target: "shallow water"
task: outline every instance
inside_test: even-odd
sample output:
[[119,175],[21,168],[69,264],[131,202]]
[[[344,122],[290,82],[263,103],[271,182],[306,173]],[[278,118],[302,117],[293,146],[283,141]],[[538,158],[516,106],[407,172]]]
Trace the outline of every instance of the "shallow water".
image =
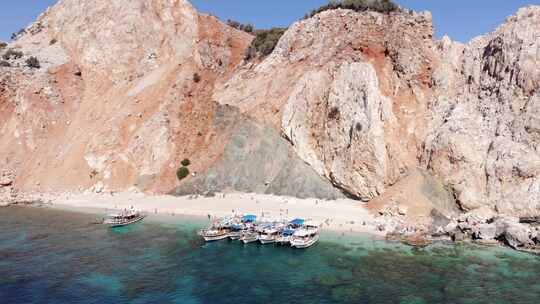
[[114,230],[90,224],[97,216],[46,209],[12,207],[0,209],[0,303],[267,303],[538,303],[540,295],[540,258],[500,248],[489,248],[467,245],[455,246],[437,245],[422,249],[416,249],[393,243],[372,240],[367,237],[349,237],[345,239],[336,234],[327,234],[317,246],[306,250],[302,250],[225,241],[205,244],[194,233],[202,224],[200,220],[178,217],[166,223],[159,223],[151,219],[132,226]]

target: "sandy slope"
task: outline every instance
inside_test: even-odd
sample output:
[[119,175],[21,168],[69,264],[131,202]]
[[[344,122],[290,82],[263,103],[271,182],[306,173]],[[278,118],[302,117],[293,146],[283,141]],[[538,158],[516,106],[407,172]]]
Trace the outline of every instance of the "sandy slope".
[[325,201],[314,199],[301,199],[268,195],[238,193],[228,194],[219,194],[212,198],[199,197],[195,198],[167,196],[150,196],[139,193],[126,193],[106,194],[80,194],[56,197],[51,200],[54,207],[64,209],[99,209],[103,211],[115,209],[134,208],[148,213],[185,215],[194,216],[227,216],[236,213],[240,214],[249,213],[272,218],[294,218],[298,217],[314,220],[322,224],[323,229],[384,235],[376,229],[378,222],[361,203],[350,200]]

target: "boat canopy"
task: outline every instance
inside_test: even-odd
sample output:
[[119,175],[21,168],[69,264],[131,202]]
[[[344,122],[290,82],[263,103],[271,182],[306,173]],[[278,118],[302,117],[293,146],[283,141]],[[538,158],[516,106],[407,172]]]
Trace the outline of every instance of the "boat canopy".
[[277,229],[273,227],[270,227],[263,230],[264,235],[265,234],[276,234],[280,231],[278,230]]
[[254,222],[256,220],[257,216],[255,215],[245,215],[242,217],[242,221],[245,222]]
[[233,229],[238,230],[242,230],[243,228],[244,227],[240,224],[233,224],[232,227]]
[[139,214],[137,211],[131,210],[122,210],[124,211],[120,211],[109,213],[107,216],[107,217],[112,218],[123,218],[128,217],[135,216]]
[[296,230],[290,229],[284,229],[282,233],[283,235],[288,236],[293,235],[295,231]]
[[304,219],[297,218],[295,219],[291,221],[290,220],[290,224],[299,226],[303,225],[305,221],[304,220]]

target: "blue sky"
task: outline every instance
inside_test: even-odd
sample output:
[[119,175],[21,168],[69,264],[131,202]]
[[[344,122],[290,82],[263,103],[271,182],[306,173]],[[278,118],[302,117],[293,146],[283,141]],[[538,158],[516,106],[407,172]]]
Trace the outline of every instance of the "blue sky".
[[[447,33],[452,39],[465,42],[476,36],[493,30],[520,7],[532,4],[540,5],[540,0],[398,0],[394,0],[402,6],[416,10],[430,10],[433,14],[437,38]],[[246,23],[253,23],[259,28],[265,28],[275,26],[287,26],[304,15],[309,10],[325,4],[328,0],[190,0],[201,11],[215,15],[223,19],[233,19]],[[56,2],[56,0],[5,0],[0,5],[0,40],[8,40],[12,33],[32,22],[45,9]]]

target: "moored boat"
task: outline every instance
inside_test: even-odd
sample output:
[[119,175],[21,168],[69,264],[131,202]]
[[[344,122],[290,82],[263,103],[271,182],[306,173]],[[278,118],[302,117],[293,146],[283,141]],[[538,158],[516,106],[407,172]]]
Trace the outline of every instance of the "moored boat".
[[277,237],[275,242],[280,245],[284,245],[289,244],[293,234],[294,234],[295,230],[291,228],[288,228],[284,229],[278,237]]
[[262,244],[267,244],[274,243],[278,237],[280,232],[280,230],[275,226],[273,225],[269,225],[262,228],[259,234],[259,242]]
[[242,235],[240,239],[244,244],[245,244],[258,241],[259,237],[259,232],[254,229],[250,229],[243,231]]
[[214,222],[206,229],[202,229],[199,233],[204,239],[207,242],[221,240],[228,238],[231,231],[232,230],[233,220],[232,218],[225,218],[218,221]]
[[108,215],[106,219],[104,220],[104,224],[108,225],[111,228],[126,226],[140,221],[146,216],[135,210],[127,210],[127,209],[117,213],[113,213]]
[[242,224],[233,224],[231,227],[231,231],[229,232],[228,237],[232,240],[238,240],[241,238],[243,231],[245,228],[246,227]]
[[204,229],[200,231],[200,235],[203,237],[206,242],[215,241],[225,239],[229,237],[230,230],[229,228],[217,227],[213,227],[208,229]]
[[289,222],[285,229],[282,230],[276,240],[276,243],[283,245],[290,244],[291,239],[295,231],[299,229],[305,223],[304,219],[297,218]]
[[318,224],[312,222],[306,223],[300,229],[296,230],[290,240],[291,247],[303,249],[304,248],[308,248],[312,246],[318,242],[319,238],[319,231]]
[[229,238],[232,240],[240,240],[245,231],[248,230],[253,227],[254,223],[255,222],[257,217],[254,215],[246,215],[242,216],[239,222],[232,225],[231,228],[232,228],[230,233],[229,234]]

